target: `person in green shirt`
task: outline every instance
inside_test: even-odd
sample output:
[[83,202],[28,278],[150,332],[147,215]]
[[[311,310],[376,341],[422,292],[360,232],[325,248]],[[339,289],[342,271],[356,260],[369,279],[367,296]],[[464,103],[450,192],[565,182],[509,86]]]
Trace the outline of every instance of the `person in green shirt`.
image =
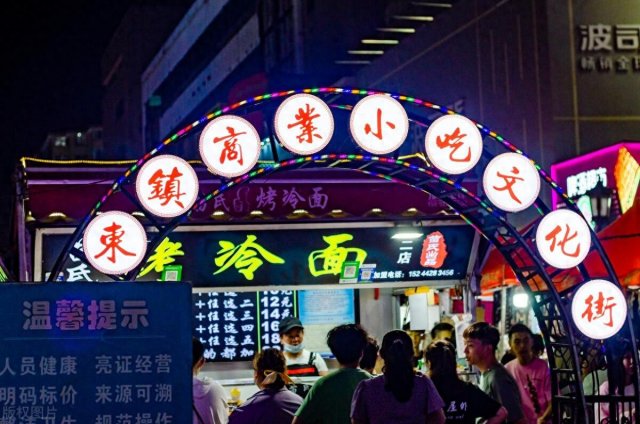
[[329,347],[339,364],[340,368],[317,380],[307,395],[297,412],[292,424],[351,424],[350,413],[352,397],[356,387],[360,381],[371,378],[370,374],[358,368],[359,362],[362,357],[364,349],[367,343],[367,332],[357,324],[345,324],[333,328],[327,335],[327,343]]

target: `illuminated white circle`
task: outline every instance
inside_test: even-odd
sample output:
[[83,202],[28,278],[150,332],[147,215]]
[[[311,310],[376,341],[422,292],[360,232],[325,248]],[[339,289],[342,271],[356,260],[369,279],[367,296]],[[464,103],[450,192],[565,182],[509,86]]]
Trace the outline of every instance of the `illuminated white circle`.
[[353,108],[350,118],[350,129],[352,137],[361,148],[371,153],[380,155],[390,153],[398,149],[407,137],[409,126],[408,117],[404,108],[398,101],[389,96],[381,94],[374,94],[363,98]]
[[83,251],[90,264],[96,269],[104,274],[113,275],[125,274],[140,264],[146,252],[147,240],[144,229],[136,218],[126,213],[118,211],[109,211],[96,216],[88,225],[83,236]]
[[539,253],[543,260],[555,268],[564,269],[572,268],[578,265],[584,260],[587,255],[591,245],[591,236],[589,228],[582,216],[572,211],[565,209],[561,209],[549,213],[541,220],[536,231],[536,246]]
[[429,127],[425,137],[425,150],[430,162],[437,168],[445,173],[457,175],[464,173],[472,169],[480,159],[483,148],[482,136],[476,125],[469,119],[461,115],[445,115],[435,120]]
[[503,153],[493,158],[489,163],[484,171],[483,178],[483,186],[485,194],[496,207],[508,212],[518,212],[526,209],[537,200],[540,188],[540,177],[533,163],[525,156],[515,153]]
[[235,177],[244,174],[253,168],[258,160],[261,148],[261,142],[257,131],[246,119],[232,115],[218,117],[207,124],[200,135],[199,144],[200,155],[203,161],[212,173],[228,178]]
[[198,193],[198,179],[194,170],[186,161],[179,157],[171,155],[160,155],[149,160],[140,170],[136,178],[136,190],[138,199],[146,210],[157,216],[170,218],[181,215],[190,209],[197,199]]
[[[596,279],[584,283],[575,293],[572,299],[571,312],[573,321],[580,332],[593,339],[600,340],[609,338],[618,333],[626,321],[627,311],[627,304],[625,296],[618,286],[606,280]],[[595,303],[601,301],[601,305]]]
[[[326,103],[317,97],[309,94],[297,94],[286,99],[277,109],[274,121],[275,131],[279,141],[290,151],[302,155],[307,155],[315,153],[323,149],[330,142],[334,129],[334,123],[332,113]],[[310,126],[305,128],[307,122]]]

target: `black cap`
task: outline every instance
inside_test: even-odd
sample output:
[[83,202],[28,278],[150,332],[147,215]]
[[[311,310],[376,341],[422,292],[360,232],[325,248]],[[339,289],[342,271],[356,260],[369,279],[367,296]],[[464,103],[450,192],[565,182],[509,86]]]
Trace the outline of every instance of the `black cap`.
[[301,322],[298,318],[291,316],[280,321],[279,326],[279,334],[281,335],[286,333],[292,329],[295,328],[299,328],[304,329],[304,328]]

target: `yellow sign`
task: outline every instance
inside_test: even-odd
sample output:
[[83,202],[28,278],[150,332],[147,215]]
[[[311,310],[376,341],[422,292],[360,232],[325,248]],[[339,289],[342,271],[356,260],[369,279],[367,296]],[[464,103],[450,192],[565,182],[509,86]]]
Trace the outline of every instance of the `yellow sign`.
[[[345,242],[352,240],[353,236],[347,233],[328,236],[323,236],[323,239],[329,246],[321,250],[312,251],[308,258],[309,271],[313,276],[317,276],[330,274],[337,275],[341,273],[343,263],[347,260],[356,261],[362,264],[367,256],[366,251],[362,249],[353,247],[343,247],[339,245]],[[351,253],[352,257],[348,257]]]
[[637,191],[638,186],[640,182],[640,165],[626,148],[622,147],[619,151],[617,161],[614,169],[614,173],[619,200],[622,214],[633,206]]
[[253,280],[255,271],[265,262],[257,256],[259,255],[270,263],[277,264],[284,264],[285,260],[275,255],[267,250],[259,244],[255,242],[257,238],[255,235],[247,235],[246,239],[243,243],[236,246],[232,242],[223,240],[218,242],[221,248],[217,253],[218,256],[214,259],[216,265],[220,268],[212,274],[216,275],[226,270],[231,266],[235,266],[239,273],[243,274],[247,280]]

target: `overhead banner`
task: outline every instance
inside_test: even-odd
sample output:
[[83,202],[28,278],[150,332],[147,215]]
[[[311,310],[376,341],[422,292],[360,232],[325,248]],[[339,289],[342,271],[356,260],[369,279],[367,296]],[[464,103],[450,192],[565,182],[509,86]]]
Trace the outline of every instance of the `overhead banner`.
[[[172,233],[159,244],[143,266],[137,280],[161,280],[165,266],[182,266],[182,281],[191,281],[194,287],[242,287],[278,285],[338,284],[344,262],[355,262],[376,268],[366,283],[445,281],[465,279],[476,230],[466,225],[442,225],[415,227],[400,227],[392,226],[335,228],[337,224],[317,225],[298,225],[291,229],[276,226],[247,229],[240,227],[184,227]],[[66,281],[106,281],[110,279],[71,254],[59,279]],[[44,233],[42,239],[42,271],[39,278],[45,278],[59,254],[68,235]]]
[[126,418],[127,422],[184,423],[191,421],[191,287],[185,283],[166,284],[121,282],[109,283],[1,284],[0,289],[0,391],[2,395],[0,415],[11,422],[82,423],[116,423]]

